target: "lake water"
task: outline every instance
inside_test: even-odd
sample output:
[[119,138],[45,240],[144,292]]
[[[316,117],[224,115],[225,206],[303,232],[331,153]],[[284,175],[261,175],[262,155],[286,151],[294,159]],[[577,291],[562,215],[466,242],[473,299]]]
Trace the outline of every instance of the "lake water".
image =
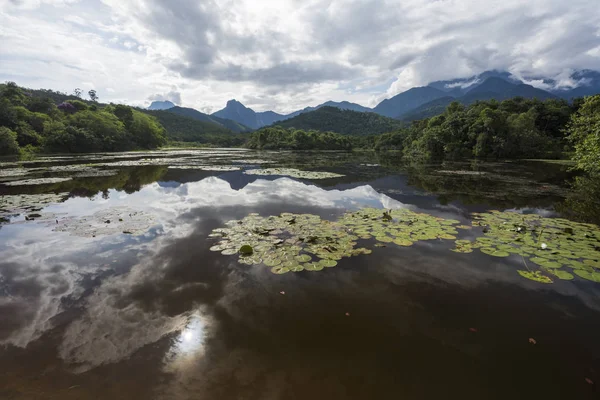
[[[522,278],[523,256],[495,257],[476,250],[471,253],[452,252],[454,240],[424,240],[407,247],[364,240],[359,244],[373,252],[341,259],[334,268],[275,274],[265,264],[243,265],[237,256],[210,250],[219,241],[209,234],[254,212],[265,217],[287,213],[315,215],[334,222],[345,213],[367,208],[408,210],[471,225],[473,214],[496,210],[557,217],[570,211],[565,204],[573,174],[566,165],[536,161],[504,163],[449,163],[416,167],[398,165],[395,155],[380,157],[370,154],[264,152],[212,149],[43,157],[22,163],[3,162],[0,168],[0,390],[0,399],[549,399],[600,399],[600,284],[578,277],[546,284]],[[290,172],[278,170],[259,175],[245,173],[260,168],[292,168],[341,175],[320,180],[268,174]],[[483,236],[486,230],[476,226],[459,232],[458,240]]]

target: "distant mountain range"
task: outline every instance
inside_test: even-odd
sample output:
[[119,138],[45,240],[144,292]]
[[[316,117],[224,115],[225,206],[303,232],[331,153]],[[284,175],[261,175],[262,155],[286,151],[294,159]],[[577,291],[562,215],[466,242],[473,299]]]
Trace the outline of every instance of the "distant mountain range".
[[[327,107],[364,113],[374,113],[386,117],[407,121],[431,117],[440,113],[454,100],[467,105],[480,100],[503,100],[516,97],[535,98],[542,100],[554,98],[569,99],[600,93],[600,72],[585,70],[572,73],[570,77],[572,82],[576,82],[578,86],[574,88],[560,88],[556,81],[539,77],[524,77],[524,81],[537,81],[552,89],[542,90],[526,83],[503,71],[487,71],[481,74],[467,78],[433,82],[423,87],[415,87],[384,100],[373,109],[345,101],[339,102],[329,101],[314,107],[309,107],[287,114],[280,114],[272,111],[256,112],[236,100],[228,101],[225,108],[210,115],[188,108],[177,107],[171,102],[153,102],[149,109],[158,109],[165,110],[206,122],[210,122],[237,132],[243,132],[274,124],[285,125],[280,122]],[[295,120],[294,124],[310,129],[309,118]],[[311,119],[323,121],[322,114]],[[365,116],[366,121],[370,118]]]

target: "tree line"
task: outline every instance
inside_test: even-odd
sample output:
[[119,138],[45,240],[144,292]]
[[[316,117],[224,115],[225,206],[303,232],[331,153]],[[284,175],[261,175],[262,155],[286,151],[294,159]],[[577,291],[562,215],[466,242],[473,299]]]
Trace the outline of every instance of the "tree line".
[[351,150],[353,146],[351,137],[332,132],[324,132],[313,130],[306,131],[292,128],[285,128],[278,126],[273,126],[258,130],[252,133],[245,146],[251,149],[280,149],[303,150]]
[[52,96],[34,95],[11,82],[0,86],[0,155],[14,155],[25,152],[41,151],[46,152],[71,152],[76,153],[102,151],[121,151],[139,149],[154,149],[166,143],[166,132],[160,123],[153,117],[125,105],[101,105],[97,103],[98,97],[94,90],[89,93],[91,101],[87,102],[77,99],[81,93],[75,93],[70,99],[57,104]]

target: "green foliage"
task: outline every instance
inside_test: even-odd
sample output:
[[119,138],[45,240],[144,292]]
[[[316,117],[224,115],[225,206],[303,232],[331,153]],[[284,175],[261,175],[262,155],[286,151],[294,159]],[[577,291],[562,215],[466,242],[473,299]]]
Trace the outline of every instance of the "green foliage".
[[69,100],[66,102],[74,106],[77,111],[81,111],[88,110],[89,108],[87,104],[80,100]]
[[329,131],[346,135],[359,135],[380,134],[398,129],[402,126],[401,122],[378,114],[366,112],[360,112],[348,110],[342,110],[338,108],[325,106],[310,112],[303,113],[293,118],[277,122],[275,125],[287,128],[293,128],[301,130],[312,130]]
[[279,126],[275,126],[261,129],[252,133],[246,145],[252,149],[284,149],[307,150],[311,149],[328,150],[352,150],[352,142],[350,138],[333,132],[306,131],[291,129],[285,129]]
[[584,102],[576,113],[572,117],[567,130],[569,137],[575,148],[575,154],[574,159],[577,163],[577,167],[585,171],[591,175],[600,175],[600,95],[586,97]]
[[[57,92],[39,90],[26,92],[12,82],[0,86],[0,126],[4,127],[3,132],[3,153],[8,154],[18,154],[20,145],[22,154],[31,154],[39,150],[45,151],[66,152],[119,151],[138,149],[153,149],[166,143],[166,132],[162,125],[154,118],[124,105],[108,106],[87,103],[75,97]],[[64,102],[59,109],[55,103],[59,101]]]
[[141,110],[139,111],[154,117],[155,117],[168,133],[169,140],[173,142],[190,142],[221,147],[235,147],[243,145],[247,139],[247,135],[236,134],[223,126],[209,121],[203,121],[190,117],[171,112],[171,110]]
[[6,127],[0,127],[0,155],[14,155],[19,154],[19,146],[17,142],[17,134],[13,131]]
[[131,119],[129,119],[129,115],[127,112],[127,117],[123,122],[133,136],[133,141],[140,147],[146,149],[150,149],[162,146],[167,143],[165,128],[153,117],[136,110],[126,107],[132,110]]
[[376,142],[375,149],[380,150],[391,149],[395,150],[402,149],[405,158],[416,161],[469,158],[473,157],[503,159],[518,158],[555,157],[563,151],[566,145],[562,132],[574,108],[565,101],[552,99],[544,101],[515,98],[499,102],[495,101],[477,102],[467,107],[457,102],[450,103],[442,114],[425,120],[414,121],[410,127],[383,136]]

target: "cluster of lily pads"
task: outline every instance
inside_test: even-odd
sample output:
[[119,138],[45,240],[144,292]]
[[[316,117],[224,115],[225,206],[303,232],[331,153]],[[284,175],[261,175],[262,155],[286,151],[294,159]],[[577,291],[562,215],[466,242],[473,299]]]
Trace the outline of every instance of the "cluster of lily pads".
[[[552,218],[508,212],[474,213],[472,225],[460,225],[460,221],[438,217],[405,209],[389,210],[368,208],[353,212],[348,212],[335,221],[326,221],[315,215],[285,213],[278,216],[263,217],[253,213],[241,220],[228,221],[227,228],[215,229],[208,237],[220,239],[211,249],[226,255],[238,255],[240,263],[250,265],[264,264],[277,274],[307,270],[318,271],[328,267],[334,267],[341,258],[371,253],[370,249],[356,247],[358,239],[374,239],[379,247],[391,244],[410,246],[419,241],[434,240],[455,240],[455,246],[452,250],[459,253],[471,253],[476,249],[485,254],[496,257],[521,256],[525,268],[517,271],[520,276],[542,283],[553,283],[553,278],[572,280],[575,275],[594,282],[600,282],[600,229],[597,225],[580,223],[558,218]],[[473,240],[457,239],[460,230],[472,229],[479,226],[484,235]]]
[[427,240],[444,239],[456,239],[457,232],[456,227],[460,222],[456,220],[442,218],[423,213],[416,213],[406,209],[399,209],[386,211],[372,208],[368,208],[355,212],[345,214],[339,221],[361,239],[373,239],[383,243],[394,243],[401,246],[411,246],[414,242]]
[[227,228],[215,229],[208,237],[221,239],[210,250],[220,252],[224,255],[238,255],[240,263],[249,265],[264,264],[277,274],[307,270],[318,271],[328,267],[334,267],[341,258],[372,253],[370,249],[356,247],[359,239],[374,239],[383,243],[394,243],[401,246],[411,246],[415,241],[438,239],[454,239],[457,232],[454,227],[459,221],[439,218],[426,214],[415,213],[408,210],[384,210],[368,208],[354,213],[347,213],[336,221],[323,220],[318,215],[284,213],[279,216],[263,217],[257,214],[251,214],[241,220],[228,221]]
[[323,179],[343,177],[344,175],[329,172],[317,171],[303,171],[298,169],[292,168],[267,168],[263,169],[252,169],[244,171],[245,174],[250,175],[268,176],[269,175],[283,176],[287,176],[300,179]]
[[358,236],[352,235],[342,224],[322,219],[317,215],[284,213],[279,216],[262,217],[257,214],[251,214],[241,220],[230,221],[225,224],[229,227],[216,229],[208,237],[221,239],[218,243],[210,248],[211,251],[219,251],[224,255],[239,254],[239,262],[243,264],[252,265],[264,263],[273,273],[280,274],[305,270],[312,271],[318,271],[330,267],[335,267],[341,258],[361,254],[369,254],[371,250],[355,247]]
[[156,223],[153,216],[145,212],[132,209],[125,206],[118,206],[99,211],[90,216],[76,217],[55,218],[51,215],[45,217],[42,213],[41,217],[49,222],[49,226],[53,226],[53,231],[60,232],[66,232],[74,236],[87,237],[93,237],[118,234],[122,233],[136,236],[143,234]]
[[473,240],[457,240],[453,251],[470,254],[475,248],[485,254],[497,257],[507,257],[514,254],[522,257],[525,269],[517,271],[522,277],[543,283],[552,283],[554,278],[565,280],[573,280],[574,274],[584,279],[596,282],[600,282],[600,252],[600,228],[592,224],[579,223],[560,218],[548,218],[537,215],[508,212],[493,211],[488,213],[473,213],[473,225],[482,227],[484,235]]

